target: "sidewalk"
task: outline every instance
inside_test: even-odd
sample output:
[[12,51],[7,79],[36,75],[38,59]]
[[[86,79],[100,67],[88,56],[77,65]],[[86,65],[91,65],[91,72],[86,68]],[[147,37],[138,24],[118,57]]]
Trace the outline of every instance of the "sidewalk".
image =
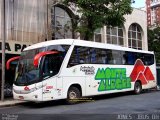
[[9,99],[4,99],[4,101],[0,101],[0,107],[7,107],[21,104],[26,103],[26,101],[15,100],[11,98]]

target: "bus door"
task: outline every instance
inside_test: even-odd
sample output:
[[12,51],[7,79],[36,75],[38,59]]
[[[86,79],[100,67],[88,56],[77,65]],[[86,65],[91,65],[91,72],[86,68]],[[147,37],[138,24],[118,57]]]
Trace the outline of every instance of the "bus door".
[[51,100],[54,99],[52,100],[57,99],[61,99],[62,97],[62,87],[63,89],[62,82],[63,78],[61,77],[54,77],[50,78],[48,80],[44,81],[43,82],[43,87],[44,85],[43,90],[43,99],[46,100],[47,99]]
[[56,86],[56,78],[54,77],[55,78],[52,77],[47,80],[45,80],[42,82],[43,86],[42,94],[43,100],[50,100],[54,99]]
[[63,92],[62,94],[63,88],[63,77],[58,76],[56,79],[56,86],[55,93],[55,97],[58,99],[62,98]]
[[44,87],[43,88],[43,98],[46,99],[54,99],[54,97],[61,96],[62,82],[62,78],[60,77],[58,77],[58,75],[62,62],[60,59],[60,56],[57,54],[53,54],[45,56],[42,70],[43,72],[43,83],[42,83]]

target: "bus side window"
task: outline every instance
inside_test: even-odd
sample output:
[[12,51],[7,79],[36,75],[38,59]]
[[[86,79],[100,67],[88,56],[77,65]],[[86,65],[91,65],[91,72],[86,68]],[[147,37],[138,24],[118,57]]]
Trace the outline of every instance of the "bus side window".
[[112,50],[107,50],[107,54],[106,52],[107,56],[107,60],[108,64],[113,64],[114,62],[113,61]]
[[71,67],[79,64],[90,64],[91,63],[91,59],[90,48],[88,47],[75,46],[72,52],[69,62],[67,67]]
[[150,54],[146,54],[145,53],[144,58],[145,63],[143,64],[148,65],[153,65],[154,63],[154,55]]
[[136,60],[139,59],[145,64],[144,58],[144,54],[142,53],[136,53]]
[[69,62],[67,67],[71,67],[78,64],[78,59],[79,59],[77,55],[78,54],[77,51],[77,47],[74,47],[74,48],[70,57]]
[[99,64],[103,64],[102,57],[102,49],[96,49],[96,63]]
[[121,51],[121,53],[122,65],[127,65],[128,63],[128,61],[127,52],[123,51]]
[[43,69],[43,78],[48,77],[54,76],[54,75],[58,74],[59,71],[62,63],[63,59],[61,59],[60,55],[47,55],[44,60]]
[[96,49],[92,48],[90,50],[91,60],[91,64],[97,63],[96,62]]
[[136,58],[135,57],[136,53],[132,52],[127,52],[128,60],[128,65],[134,65],[135,63]]
[[120,65],[122,64],[121,54],[120,51],[114,50],[112,50],[113,62],[113,64]]

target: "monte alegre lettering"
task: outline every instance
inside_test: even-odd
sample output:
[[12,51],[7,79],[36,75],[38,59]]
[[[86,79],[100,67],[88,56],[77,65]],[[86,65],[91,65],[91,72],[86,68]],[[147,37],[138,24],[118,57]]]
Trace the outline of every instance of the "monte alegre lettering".
[[115,90],[120,90],[124,89],[131,88],[131,78],[126,76],[126,69],[124,68],[109,68],[103,69],[105,68],[99,68],[96,74],[95,79],[96,80],[101,80],[100,83],[98,90],[99,91]]

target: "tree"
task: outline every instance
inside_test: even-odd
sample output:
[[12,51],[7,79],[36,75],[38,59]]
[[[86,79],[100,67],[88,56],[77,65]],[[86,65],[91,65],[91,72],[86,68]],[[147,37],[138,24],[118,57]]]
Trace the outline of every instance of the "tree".
[[154,51],[156,58],[156,62],[159,63],[160,63],[160,27],[155,28],[153,30],[149,29],[148,30],[148,45],[149,51]]
[[124,15],[129,14],[131,14],[132,10],[131,3],[133,2],[130,0],[64,0],[64,2],[63,3],[69,7],[74,4],[74,6],[78,8],[78,12],[81,13],[80,17],[77,18],[75,26],[73,27],[74,31],[73,29],[74,32],[79,32],[83,38],[83,39],[88,40],[92,39],[95,30],[99,28],[101,28],[105,25],[110,26],[118,26],[123,25],[123,24],[125,21]]

